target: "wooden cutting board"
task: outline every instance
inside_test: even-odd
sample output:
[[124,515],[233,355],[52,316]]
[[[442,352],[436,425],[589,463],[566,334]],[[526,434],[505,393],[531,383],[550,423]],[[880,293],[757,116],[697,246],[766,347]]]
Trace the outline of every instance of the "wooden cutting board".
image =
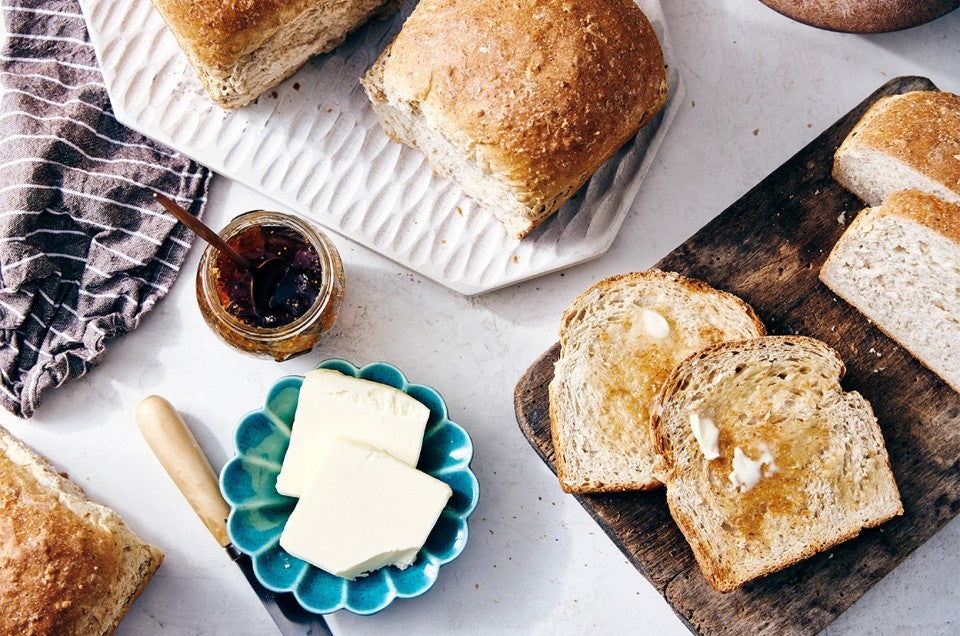
[[[801,334],[819,338],[839,351],[847,366],[844,389],[860,391],[872,404],[882,428],[906,514],[839,546],[729,594],[716,593],[701,574],[690,549],[670,517],[662,491],[575,496],[619,548],[663,595],[691,631],[714,634],[812,634],[820,631],[872,586],[960,511],[960,396],[819,282],[817,274],[822,262],[862,204],[831,178],[832,154],[869,105],[884,95],[937,88],[926,78],[904,77],[891,80],[656,265],[661,269],[677,271],[738,295],[753,306],[772,334]],[[547,389],[559,351],[558,343],[531,366],[516,385],[515,406],[519,427],[543,460],[555,471],[549,419]]]

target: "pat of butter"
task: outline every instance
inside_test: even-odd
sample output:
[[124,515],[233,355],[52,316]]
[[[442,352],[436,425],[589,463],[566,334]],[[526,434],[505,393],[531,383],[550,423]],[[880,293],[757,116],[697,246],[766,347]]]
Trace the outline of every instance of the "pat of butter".
[[[768,449],[763,448],[760,457],[754,460],[745,454],[740,447],[736,447],[732,464],[733,470],[728,477],[740,493],[748,491],[758,484],[762,476],[768,476],[777,470],[774,460]],[[762,470],[763,465],[767,465],[767,471],[763,475]]]
[[649,308],[643,308],[640,315],[643,328],[646,333],[651,337],[658,340],[665,339],[670,333],[670,327],[663,315]]
[[407,394],[389,386],[345,375],[333,370],[317,369],[307,372],[302,385],[292,428],[290,443],[277,479],[276,489],[281,494],[297,497],[304,491],[319,466],[317,454],[330,437],[345,437],[360,442],[387,453],[411,466],[417,466],[426,423],[429,417],[429,409]]
[[359,443],[340,438],[329,441],[317,459],[318,470],[293,510],[281,534],[280,546],[290,554],[330,573],[351,580],[370,571],[389,565],[405,568],[413,563],[452,494],[451,488],[445,483],[386,454]]
[[696,412],[690,413],[689,420],[693,434],[704,456],[708,460],[712,460],[720,457],[718,445],[719,434],[719,430],[711,419],[704,417],[700,417]]

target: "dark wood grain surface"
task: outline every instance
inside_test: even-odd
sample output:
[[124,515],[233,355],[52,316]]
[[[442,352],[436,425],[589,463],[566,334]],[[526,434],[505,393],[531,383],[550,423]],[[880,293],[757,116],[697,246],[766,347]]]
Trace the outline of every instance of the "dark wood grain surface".
[[[870,104],[883,95],[935,88],[927,78],[903,77],[891,80],[656,265],[661,269],[677,271],[738,295],[753,306],[772,334],[801,334],[819,338],[838,350],[847,366],[844,388],[859,391],[872,403],[883,432],[906,514],[839,546],[725,595],[715,592],[700,573],[689,547],[670,517],[662,491],[575,496],[632,563],[658,589],[691,631],[713,634],[813,634],[823,629],[867,590],[960,511],[960,396],[820,283],[816,273],[842,232],[863,205],[830,177],[833,152]],[[515,406],[520,429],[547,464],[555,471],[548,407],[547,389],[560,348],[556,344],[532,365],[516,385]]]

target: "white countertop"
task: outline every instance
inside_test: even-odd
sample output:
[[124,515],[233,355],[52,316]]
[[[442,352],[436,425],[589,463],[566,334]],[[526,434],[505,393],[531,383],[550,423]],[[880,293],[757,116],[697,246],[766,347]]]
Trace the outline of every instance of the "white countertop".
[[[345,262],[348,292],[336,331],[310,355],[281,364],[247,357],[225,347],[205,326],[196,307],[193,277],[201,250],[198,241],[172,290],[134,332],[110,344],[104,363],[87,376],[48,393],[32,422],[2,414],[0,422],[67,472],[93,497],[116,508],[141,536],[165,550],[167,559],[121,625],[120,634],[273,634],[276,629],[240,573],[208,534],[145,445],[134,423],[134,408],[143,397],[155,393],[167,397],[181,411],[217,470],[232,453],[232,433],[239,416],[261,405],[265,391],[279,376],[302,373],[326,357],[344,357],[359,365],[383,359],[399,366],[412,381],[432,385],[445,396],[452,418],[466,428],[476,445],[473,467],[482,489],[465,553],[441,570],[437,585],[421,598],[397,601],[376,616],[362,617],[339,611],[328,619],[336,634],[611,633],[688,633],[667,604],[571,496],[565,494],[518,429],[513,412],[513,387],[524,370],[555,341],[559,315],[570,300],[600,277],[650,267],[888,79],[902,75],[925,75],[943,89],[960,93],[960,10],[925,26],[893,34],[861,36],[826,32],[792,22],[753,0],[664,0],[664,9],[687,88],[686,99],[614,244],[606,255],[588,264],[475,298],[464,298],[346,240],[334,237]],[[960,627],[960,521],[954,520],[872,589],[828,629],[829,634],[956,633]],[[218,177],[212,183],[205,221],[219,228],[241,210],[278,207],[248,188]]]

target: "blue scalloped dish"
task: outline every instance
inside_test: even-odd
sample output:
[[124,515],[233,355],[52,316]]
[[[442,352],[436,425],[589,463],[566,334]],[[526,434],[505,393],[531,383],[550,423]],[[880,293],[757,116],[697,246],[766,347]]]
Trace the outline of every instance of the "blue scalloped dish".
[[263,407],[246,415],[238,424],[235,435],[236,454],[224,467],[220,477],[221,490],[231,509],[226,528],[235,547],[251,556],[256,576],[268,589],[278,592],[292,592],[304,608],[315,613],[328,613],[340,609],[366,615],[378,612],[398,597],[409,598],[423,594],[435,583],[440,567],[456,558],[466,546],[468,536],[467,519],[476,506],[479,496],[479,485],[469,466],[473,453],[472,442],[463,428],[450,420],[442,397],[431,387],[409,383],[398,369],[386,363],[375,363],[359,368],[344,360],[333,359],[320,362],[318,368],[334,369],[345,374],[381,383],[400,389],[426,405],[431,411],[417,468],[449,484],[453,494],[414,563],[403,571],[390,565],[353,581],[334,576],[286,553],[279,545],[280,534],[297,500],[276,493],[275,484],[289,442],[291,427],[303,378],[299,375],[280,378],[269,391]]

